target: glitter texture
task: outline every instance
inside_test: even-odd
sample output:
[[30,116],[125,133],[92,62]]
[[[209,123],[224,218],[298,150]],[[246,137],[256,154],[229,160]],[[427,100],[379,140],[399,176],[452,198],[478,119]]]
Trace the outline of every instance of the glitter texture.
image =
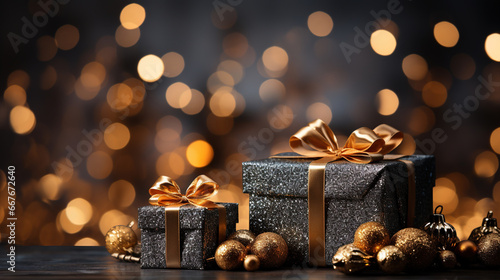
[[[185,205],[180,208],[179,213],[181,248],[181,267],[187,269],[206,269],[214,267],[214,262],[208,263],[206,259],[214,256],[218,243],[218,210],[198,207],[191,205]],[[142,245],[141,262],[141,268],[166,268],[165,251],[165,216],[164,207],[158,206],[145,206],[139,208],[138,219],[139,228],[141,229],[141,241]],[[226,237],[235,232],[236,224],[238,221],[238,204],[234,203],[218,203],[226,208]]]
[[[406,227],[408,203],[408,173],[406,165],[399,161],[384,161],[368,164],[356,164],[345,161],[336,161],[327,165],[325,172],[325,202],[326,240],[325,257],[327,265],[331,265],[332,257],[339,247],[345,244],[352,243],[354,234],[359,225],[369,221],[381,222],[392,235],[400,229]],[[308,261],[308,213],[307,194],[308,168],[311,160],[303,159],[269,159],[243,162],[243,191],[250,194],[249,210],[250,230],[257,234],[270,231],[280,234],[288,244],[288,258],[285,265],[302,264]],[[416,193],[416,209],[415,226],[422,226],[432,212],[432,190],[435,180],[435,164],[433,156],[423,155],[417,155],[401,158],[413,162],[415,167]],[[282,155],[294,155],[292,152]]]

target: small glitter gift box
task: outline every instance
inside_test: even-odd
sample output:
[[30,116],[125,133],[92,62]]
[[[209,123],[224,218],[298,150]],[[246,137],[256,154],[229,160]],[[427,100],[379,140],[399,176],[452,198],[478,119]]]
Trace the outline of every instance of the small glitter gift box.
[[[309,132],[300,131],[292,137],[290,143],[293,150],[307,156],[288,153],[262,160],[243,162],[243,192],[250,194],[249,203],[249,215],[250,230],[257,234],[270,231],[280,234],[288,244],[289,253],[286,265],[314,265],[319,266],[332,265],[332,257],[340,246],[353,242],[354,232],[360,224],[370,221],[382,222],[392,234],[402,228],[411,226],[418,227],[424,224],[432,212],[432,189],[435,179],[435,164],[433,156],[422,155],[382,157],[392,149],[384,149],[389,144],[397,146],[402,140],[402,134],[390,127],[381,129],[355,131],[349,138],[345,146],[339,150],[333,133],[324,123],[316,121],[310,124]],[[309,156],[295,146],[305,143],[313,143],[325,149],[330,144],[336,146],[330,149],[331,153],[324,157],[313,154]],[[318,131],[325,132],[326,136],[316,141],[305,138],[310,131],[315,138]],[[360,149],[356,143],[372,138],[371,146],[363,142]],[[304,141],[297,143],[297,134]],[[362,137],[362,140],[352,139],[351,137]],[[376,153],[365,153],[371,149]],[[331,143],[322,145],[321,141]]]
[[[238,203],[214,203],[205,199],[201,199],[191,187],[200,187],[209,181],[200,182],[199,177],[192,183],[185,196],[180,194],[178,187],[170,178],[162,176],[150,190],[151,197],[149,202],[154,205],[140,207],[138,211],[138,222],[141,233],[141,268],[172,268],[195,269],[206,269],[216,267],[215,262],[206,260],[215,255],[218,244],[235,231],[238,220]],[[172,181],[177,189],[174,193],[165,194],[165,189],[172,188]],[[156,186],[163,191],[151,191]],[[197,193],[204,195],[207,191],[203,190]],[[215,183],[205,176],[211,183]]]

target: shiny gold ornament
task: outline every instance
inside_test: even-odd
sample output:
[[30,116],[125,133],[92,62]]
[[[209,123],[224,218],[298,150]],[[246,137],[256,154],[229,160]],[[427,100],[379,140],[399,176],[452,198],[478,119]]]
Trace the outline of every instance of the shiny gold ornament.
[[423,270],[431,266],[437,254],[436,244],[427,233],[422,230],[415,228],[406,228],[397,232],[391,239],[391,243],[400,249],[405,255],[407,261],[406,270],[411,271]]
[[244,260],[244,266],[245,270],[250,271],[254,271],[259,269],[260,265],[260,261],[257,256],[253,255],[247,255]]
[[459,263],[464,266],[475,263],[477,260],[477,255],[478,249],[477,245],[473,242],[469,240],[464,240],[457,243],[457,244],[454,251],[456,256]]
[[250,248],[252,254],[256,255],[260,262],[260,267],[266,269],[278,268],[283,265],[286,260],[288,253],[288,247],[284,239],[279,235],[275,233],[269,232],[265,232],[257,236],[254,241]]
[[481,262],[488,266],[493,267],[500,267],[500,234],[492,233],[481,238],[478,245],[478,256]]
[[390,241],[390,237],[388,232],[386,228],[381,224],[377,222],[368,222],[359,226],[355,233],[353,245],[371,255],[374,255],[381,249],[385,246],[389,245]]
[[455,268],[457,264],[457,260],[456,256],[453,252],[448,250],[444,250],[439,252],[438,262],[441,267],[445,269],[450,269]]
[[217,264],[221,269],[228,270],[234,270],[240,268],[246,255],[246,250],[245,246],[238,241],[234,240],[226,240],[218,246],[215,255],[215,259]]
[[135,233],[131,227],[134,225],[133,220],[128,226],[118,225],[111,228],[106,234],[105,239],[106,249],[110,254],[117,253],[119,254],[132,253],[137,243],[137,237]]
[[334,269],[346,274],[351,274],[356,273],[362,271],[366,269],[375,263],[375,258],[369,255],[365,252],[358,248],[352,244],[348,244],[339,248],[335,254],[332,259],[333,267]]
[[255,238],[255,236],[251,231],[247,230],[238,230],[232,234],[228,237],[228,240],[235,240],[241,242],[243,245],[248,247],[252,243],[254,242]]
[[429,234],[432,239],[437,243],[438,249],[443,250],[450,250],[454,248],[458,240],[455,228],[450,224],[445,222],[445,217],[442,213],[443,209],[443,206],[439,205],[435,208],[434,214],[431,217],[431,221],[430,221],[424,225],[423,230]]
[[406,259],[404,254],[397,246],[389,245],[382,248],[377,254],[376,258],[378,264],[382,271],[391,274],[396,274],[400,273],[405,269],[406,263]]
[[494,233],[500,234],[500,230],[497,226],[497,219],[493,217],[493,211],[489,211],[486,216],[483,220],[482,225],[479,227],[474,229],[468,239],[474,242],[478,245],[479,242],[482,237],[489,234]]

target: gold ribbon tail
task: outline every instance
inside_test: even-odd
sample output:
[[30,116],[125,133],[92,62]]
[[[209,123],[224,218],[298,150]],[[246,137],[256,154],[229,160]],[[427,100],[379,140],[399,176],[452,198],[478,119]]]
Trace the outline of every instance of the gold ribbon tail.
[[172,206],[168,207],[165,207],[165,232],[166,248],[165,248],[166,266],[168,268],[181,268],[180,242],[180,229],[179,212],[180,206]]

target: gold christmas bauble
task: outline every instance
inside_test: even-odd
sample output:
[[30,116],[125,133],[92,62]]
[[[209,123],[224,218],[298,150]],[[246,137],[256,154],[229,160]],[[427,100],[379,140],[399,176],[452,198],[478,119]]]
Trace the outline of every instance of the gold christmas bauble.
[[283,265],[287,257],[288,253],[288,248],[286,243],[284,239],[279,235],[275,233],[269,232],[265,232],[257,236],[250,249],[252,254],[256,255],[260,262],[260,267],[266,269],[278,268]]
[[254,271],[259,269],[260,265],[260,261],[257,256],[253,255],[247,255],[244,260],[244,266],[245,270],[250,271]]
[[372,266],[375,262],[374,257],[370,255],[356,247],[352,244],[347,244],[339,248],[335,254],[332,259],[333,267],[336,270],[346,274],[354,274],[362,271]]
[[405,255],[407,263],[406,270],[413,271],[422,270],[431,266],[437,254],[436,244],[427,233],[422,230],[415,228],[406,228],[397,232],[391,239],[391,244],[399,248]]
[[246,254],[246,250],[245,246],[238,241],[234,240],[227,240],[219,245],[215,253],[215,259],[217,264],[221,269],[228,270],[234,270],[240,268],[242,264]]
[[448,250],[444,250],[439,252],[438,262],[441,267],[445,269],[450,269],[455,268],[457,264],[457,260],[456,256],[453,252]]
[[484,236],[479,240],[478,249],[478,256],[481,262],[488,266],[493,267],[500,267],[500,234],[495,233],[491,233]]
[[466,266],[474,263],[477,261],[477,257],[478,247],[475,243],[469,240],[464,240],[457,243],[457,244],[454,251],[458,261],[462,266]]
[[130,254],[134,250],[134,246],[136,246],[137,242],[137,237],[131,226],[118,225],[113,227],[106,233],[105,240],[105,246],[108,252],[111,254],[115,253],[122,254],[129,252]]
[[385,246],[389,245],[390,241],[390,237],[388,232],[386,228],[381,224],[377,222],[368,222],[359,226],[355,233],[353,245],[371,255],[374,255],[381,249]]
[[377,254],[377,262],[382,271],[390,274],[394,274],[401,273],[405,269],[406,263],[406,259],[404,254],[397,246],[389,245],[382,248]]
[[247,230],[238,230],[236,231],[228,237],[228,240],[236,240],[240,242],[245,246],[248,246],[252,244],[255,239],[255,236],[251,231]]

